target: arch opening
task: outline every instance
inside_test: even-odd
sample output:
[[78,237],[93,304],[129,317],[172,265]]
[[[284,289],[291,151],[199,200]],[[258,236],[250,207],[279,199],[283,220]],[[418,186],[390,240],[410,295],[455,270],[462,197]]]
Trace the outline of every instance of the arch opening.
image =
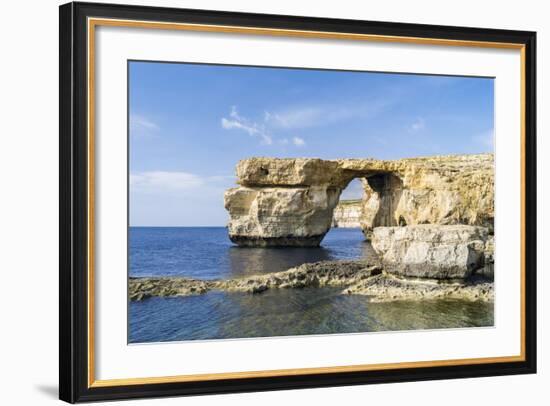
[[370,239],[373,228],[383,226],[407,226],[407,220],[401,215],[396,214],[403,191],[403,183],[400,177],[390,172],[378,172],[366,175],[362,173],[358,174],[344,189],[334,210],[331,227],[360,227],[365,237]]
[[333,211],[333,216],[331,226],[331,228],[360,228],[363,209],[363,201],[365,193],[363,182],[365,181],[360,178],[354,178],[346,185],[339,195],[337,204]]

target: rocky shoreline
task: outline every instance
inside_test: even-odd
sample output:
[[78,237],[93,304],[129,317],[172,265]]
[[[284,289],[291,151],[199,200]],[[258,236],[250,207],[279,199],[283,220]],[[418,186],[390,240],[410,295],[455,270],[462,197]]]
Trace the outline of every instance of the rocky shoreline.
[[309,287],[342,287],[342,294],[368,295],[373,302],[384,302],[402,300],[450,299],[493,301],[493,282],[486,278],[474,277],[463,281],[449,283],[427,280],[400,278],[383,271],[382,266],[362,261],[321,261],[321,262],[305,264],[282,272],[224,280],[212,280],[208,281],[178,277],[130,277],[129,282],[129,297],[131,301],[138,301],[153,297],[165,297],[186,296],[203,294],[213,290],[259,294],[270,289],[297,289]]
[[254,293],[260,293],[269,289],[280,288],[298,288],[331,286],[335,287],[352,285],[382,272],[381,264],[377,260],[373,261],[324,261],[313,263],[308,263],[280,272],[223,280],[201,280],[178,277],[139,278],[131,277],[129,281],[129,292],[130,300],[140,300],[154,296],[185,296],[205,293],[211,290],[220,290],[233,292]]
[[270,289],[297,289],[311,287],[335,287],[342,288],[341,294],[367,295],[370,301],[381,302],[404,300],[455,299],[492,302],[494,295],[493,272],[494,238],[485,227],[462,225],[426,225],[375,228],[372,237],[372,245],[376,254],[361,260],[323,261],[303,264],[285,271],[224,280],[201,280],[178,277],[130,277],[129,282],[129,297],[133,302],[152,297],[188,296],[206,293],[213,290],[258,294]]
[[414,279],[406,279],[396,277],[390,274],[384,273],[353,285],[343,291],[346,294],[368,295],[371,302],[389,302],[399,300],[423,300],[452,299],[472,301],[494,302],[494,282],[483,277],[473,277],[463,281],[447,283]]

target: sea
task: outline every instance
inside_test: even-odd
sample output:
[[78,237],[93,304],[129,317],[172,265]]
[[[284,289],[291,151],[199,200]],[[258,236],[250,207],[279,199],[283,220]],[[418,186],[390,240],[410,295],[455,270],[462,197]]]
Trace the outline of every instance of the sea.
[[[257,294],[211,291],[202,295],[179,297],[155,297],[136,302],[128,301],[129,327],[128,342],[132,344],[158,342],[322,334],[342,334],[351,333],[493,326],[493,304],[455,300],[403,301],[384,303],[370,303],[366,296],[340,294],[342,288],[313,288],[300,289],[273,289]],[[374,254],[371,244],[365,241],[359,228],[334,228],[329,231],[318,248],[248,248],[235,246],[229,241],[226,227],[129,227],[129,275],[134,277],[175,276],[206,280],[224,279],[283,271],[303,263],[329,260],[365,258]]]

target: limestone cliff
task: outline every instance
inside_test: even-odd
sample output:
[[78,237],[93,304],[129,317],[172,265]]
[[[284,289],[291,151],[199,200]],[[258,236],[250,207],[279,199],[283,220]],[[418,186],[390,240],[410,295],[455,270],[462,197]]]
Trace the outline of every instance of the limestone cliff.
[[270,158],[251,158],[240,161],[237,165],[238,186],[225,192],[225,206],[231,217],[228,225],[229,237],[235,244],[250,246],[314,246],[319,244],[331,225],[334,211],[342,191],[352,179],[361,178],[365,192],[360,222],[363,231],[369,239],[374,227],[425,224],[451,225],[455,224],[480,225],[492,230],[494,213],[494,172],[492,154],[480,154],[416,158],[396,160],[357,159],[325,160],[309,158],[284,159]]
[[400,227],[378,227],[374,229],[372,241],[372,245],[382,261],[386,272],[403,277],[439,279],[465,279],[471,276],[474,271],[483,270],[485,266],[492,266],[493,241],[490,237],[486,227],[463,225],[417,225]]
[[340,200],[340,201],[335,208],[333,214],[333,220],[331,226],[339,228],[357,228],[361,227],[361,219],[363,208],[363,204],[362,200]]

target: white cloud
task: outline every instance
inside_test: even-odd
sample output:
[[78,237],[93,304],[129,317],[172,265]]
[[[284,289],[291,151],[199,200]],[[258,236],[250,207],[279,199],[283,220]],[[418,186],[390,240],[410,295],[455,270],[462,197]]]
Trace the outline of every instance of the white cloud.
[[392,103],[388,100],[382,101],[372,101],[367,104],[354,104],[346,103],[321,105],[298,107],[275,112],[265,111],[264,116],[265,123],[275,128],[290,129],[299,129],[315,127],[331,124],[351,119],[360,118],[366,119],[374,117]]
[[202,176],[188,172],[178,171],[145,171],[143,172],[134,172],[130,174],[130,186],[132,192],[153,192],[160,194],[163,192],[178,192],[201,189],[201,191],[212,190],[225,189],[235,184],[235,175],[222,175]]
[[[320,105],[301,107],[276,111],[264,111],[263,120],[254,121],[240,115],[236,106],[232,106],[229,116],[221,118],[221,127],[227,130],[240,130],[253,137],[259,137],[265,145],[273,145],[274,135],[277,131],[284,131],[323,126],[351,119],[368,119],[377,115],[391,103],[388,99],[383,101],[372,101],[367,104],[354,104],[347,102],[342,104]],[[301,147],[305,145],[305,140],[297,136],[290,139],[285,137],[275,141],[280,145],[288,145],[291,141],[294,146]]]
[[184,226],[220,226],[227,224],[227,212],[223,206],[224,191],[235,186],[236,180],[234,175],[221,174],[203,175],[180,171],[159,171],[152,171],[134,172],[130,174],[130,224],[134,226],[138,225],[171,226],[179,225]]
[[305,144],[305,142],[303,138],[297,137],[293,137],[293,139],[292,140],[294,145],[299,146],[304,146]]
[[205,178],[205,181],[210,182],[229,182],[227,181],[235,182],[236,180],[235,175],[216,175],[212,176],[209,176]]
[[309,107],[307,108],[302,108],[279,113],[266,111],[264,114],[264,121],[275,127],[287,129],[305,128],[314,126],[319,122],[323,115],[321,109]]
[[151,191],[182,190],[196,188],[201,186],[204,184],[204,180],[199,176],[191,173],[172,171],[151,171],[147,172],[130,173],[130,186],[133,191]]
[[426,125],[425,126],[425,121],[422,117],[418,117],[411,125],[410,127],[410,131],[415,132],[425,129]]
[[134,113],[131,113],[129,119],[130,130],[132,134],[139,135],[149,135],[156,131],[160,130],[159,126],[148,118],[142,115]]
[[236,106],[232,106],[230,114],[230,118],[222,118],[221,121],[222,128],[229,130],[234,129],[242,130],[248,134],[248,135],[261,138],[263,143],[268,145],[272,145],[272,138],[266,131],[265,126],[254,122],[246,118],[240,116],[237,110]]

